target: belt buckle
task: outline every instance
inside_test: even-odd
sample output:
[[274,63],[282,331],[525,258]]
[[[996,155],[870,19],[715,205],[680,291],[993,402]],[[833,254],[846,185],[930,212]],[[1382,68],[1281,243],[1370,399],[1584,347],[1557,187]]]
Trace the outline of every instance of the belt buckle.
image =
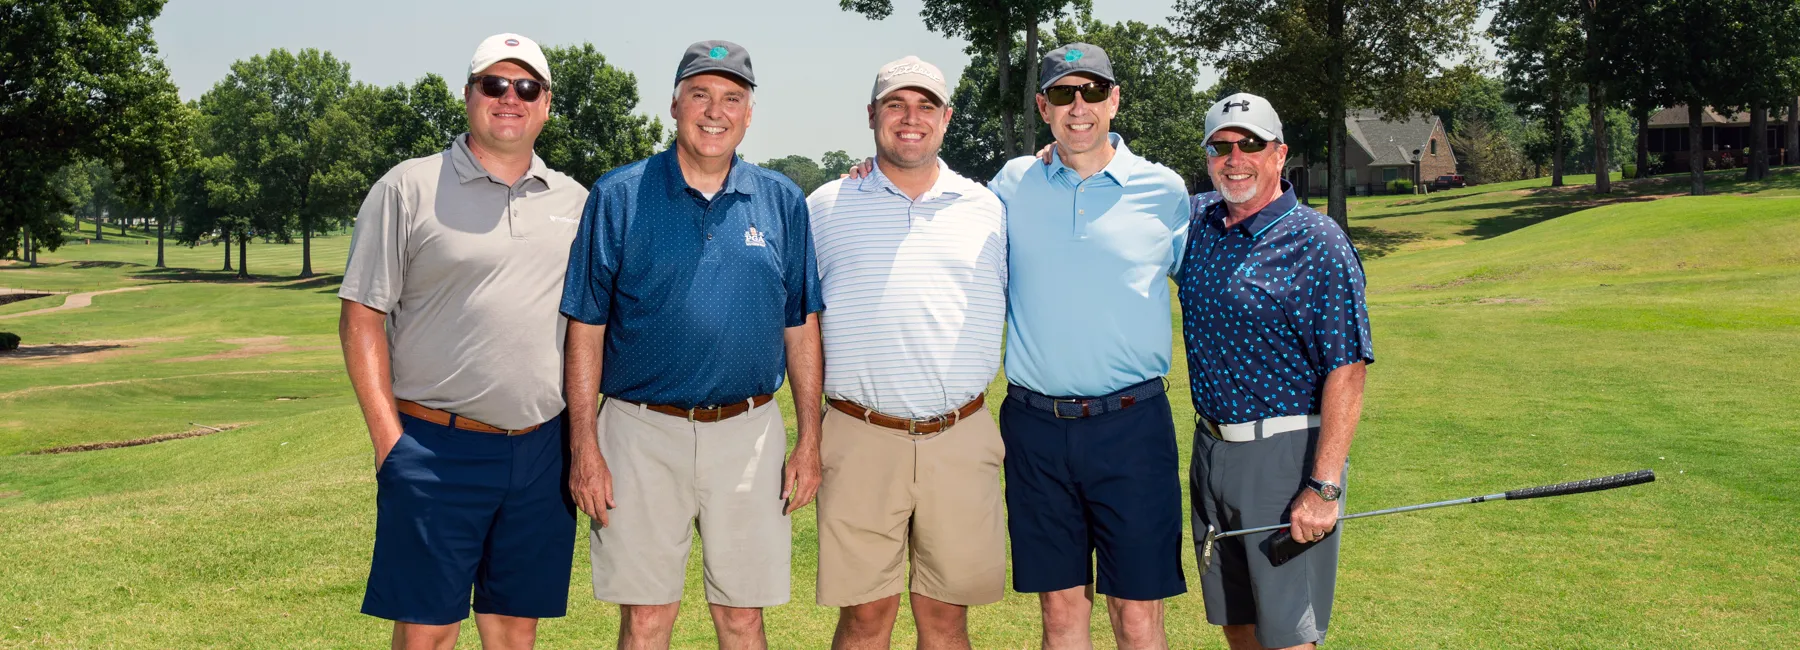
[[[1088,409],[1089,400],[1079,399],[1058,399],[1052,398],[1052,411],[1054,416],[1059,419],[1080,419],[1089,415]],[[1059,406],[1066,403],[1080,405],[1081,409],[1079,415],[1065,416]]]

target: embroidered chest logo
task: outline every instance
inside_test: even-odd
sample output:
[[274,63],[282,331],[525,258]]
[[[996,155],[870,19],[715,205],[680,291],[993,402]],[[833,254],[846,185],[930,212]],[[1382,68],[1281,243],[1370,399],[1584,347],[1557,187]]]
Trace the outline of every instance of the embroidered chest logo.
[[750,226],[744,233],[745,246],[762,247],[766,247],[765,234],[757,230],[754,226]]

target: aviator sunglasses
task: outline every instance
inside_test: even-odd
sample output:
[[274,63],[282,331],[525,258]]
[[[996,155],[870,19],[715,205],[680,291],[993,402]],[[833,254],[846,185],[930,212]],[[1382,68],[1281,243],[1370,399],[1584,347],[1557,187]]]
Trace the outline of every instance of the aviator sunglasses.
[[527,103],[535,102],[540,96],[545,87],[543,83],[535,79],[529,78],[513,79],[492,75],[476,75],[469,78],[469,84],[476,87],[483,95],[496,99],[504,97],[510,87],[514,90],[520,100]]
[[1246,154],[1255,154],[1264,150],[1272,143],[1258,138],[1251,137],[1236,141],[1211,141],[1206,143],[1205,150],[1210,157],[1222,157],[1230,155],[1234,146],[1240,151]]
[[1110,82],[1100,81],[1094,81],[1080,85],[1058,85],[1045,89],[1043,93],[1048,103],[1054,106],[1065,106],[1072,103],[1078,91],[1084,101],[1091,104],[1096,104],[1107,100],[1114,85]]

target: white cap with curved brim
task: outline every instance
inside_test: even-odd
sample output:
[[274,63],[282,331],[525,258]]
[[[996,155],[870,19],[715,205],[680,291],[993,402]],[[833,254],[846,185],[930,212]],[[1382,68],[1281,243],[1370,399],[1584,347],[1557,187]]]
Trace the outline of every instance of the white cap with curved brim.
[[512,33],[504,33],[488,37],[477,48],[469,66],[469,76],[473,76],[502,61],[510,60],[517,61],[538,77],[547,86],[552,85],[550,67],[544,54],[536,42],[524,36]]
[[893,91],[903,88],[916,88],[929,94],[941,105],[947,105],[950,100],[950,91],[945,77],[939,68],[914,56],[908,56],[884,65],[878,73],[872,89],[871,104],[878,102]]
[[1216,131],[1226,128],[1241,128],[1267,141],[1283,141],[1282,123],[1275,109],[1269,101],[1259,96],[1247,93],[1236,93],[1214,103],[1206,114],[1204,140],[1208,142]]

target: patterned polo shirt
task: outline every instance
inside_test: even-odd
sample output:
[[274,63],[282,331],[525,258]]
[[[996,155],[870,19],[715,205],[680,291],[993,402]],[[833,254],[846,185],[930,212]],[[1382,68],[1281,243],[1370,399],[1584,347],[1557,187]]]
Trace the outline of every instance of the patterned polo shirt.
[[1011,160],[988,186],[1007,206],[1009,248],[1009,312],[1005,369],[1009,382],[1049,395],[1063,397],[1099,397],[1170,372],[1172,327],[1168,278],[1177,270],[1192,214],[1184,183],[1176,172],[1133,154],[1118,134],[1109,134],[1117,151],[1106,167],[1085,179],[1055,156],[1047,167],[1031,155]]
[[1240,423],[1280,416],[1319,414],[1324,380],[1331,371],[1358,361],[1374,362],[1364,290],[1365,279],[1358,255],[1339,226],[1331,218],[1300,204],[1285,180],[1282,195],[1249,219],[1230,228],[1223,226],[1228,211],[1217,191],[1196,195],[1187,251],[1178,279],[1192,397],[1198,415],[1218,423]]
[[821,187],[808,198],[825,300],[832,306],[821,317],[826,367],[824,393],[829,397],[848,400],[883,413],[906,418],[928,418],[953,411],[986,390],[999,367],[1006,310],[1007,256],[1005,208],[991,191],[951,171],[940,160],[938,181],[915,201],[900,191],[878,167],[861,180],[836,180]]
[[561,310],[568,317],[587,324],[607,326],[600,391],[609,397],[686,408],[729,404],[778,390],[786,375],[784,328],[803,325],[807,315],[824,309],[804,197],[797,186],[783,175],[735,158],[723,187],[710,201],[686,183],[673,148],[608,173],[593,185],[570,252]]

